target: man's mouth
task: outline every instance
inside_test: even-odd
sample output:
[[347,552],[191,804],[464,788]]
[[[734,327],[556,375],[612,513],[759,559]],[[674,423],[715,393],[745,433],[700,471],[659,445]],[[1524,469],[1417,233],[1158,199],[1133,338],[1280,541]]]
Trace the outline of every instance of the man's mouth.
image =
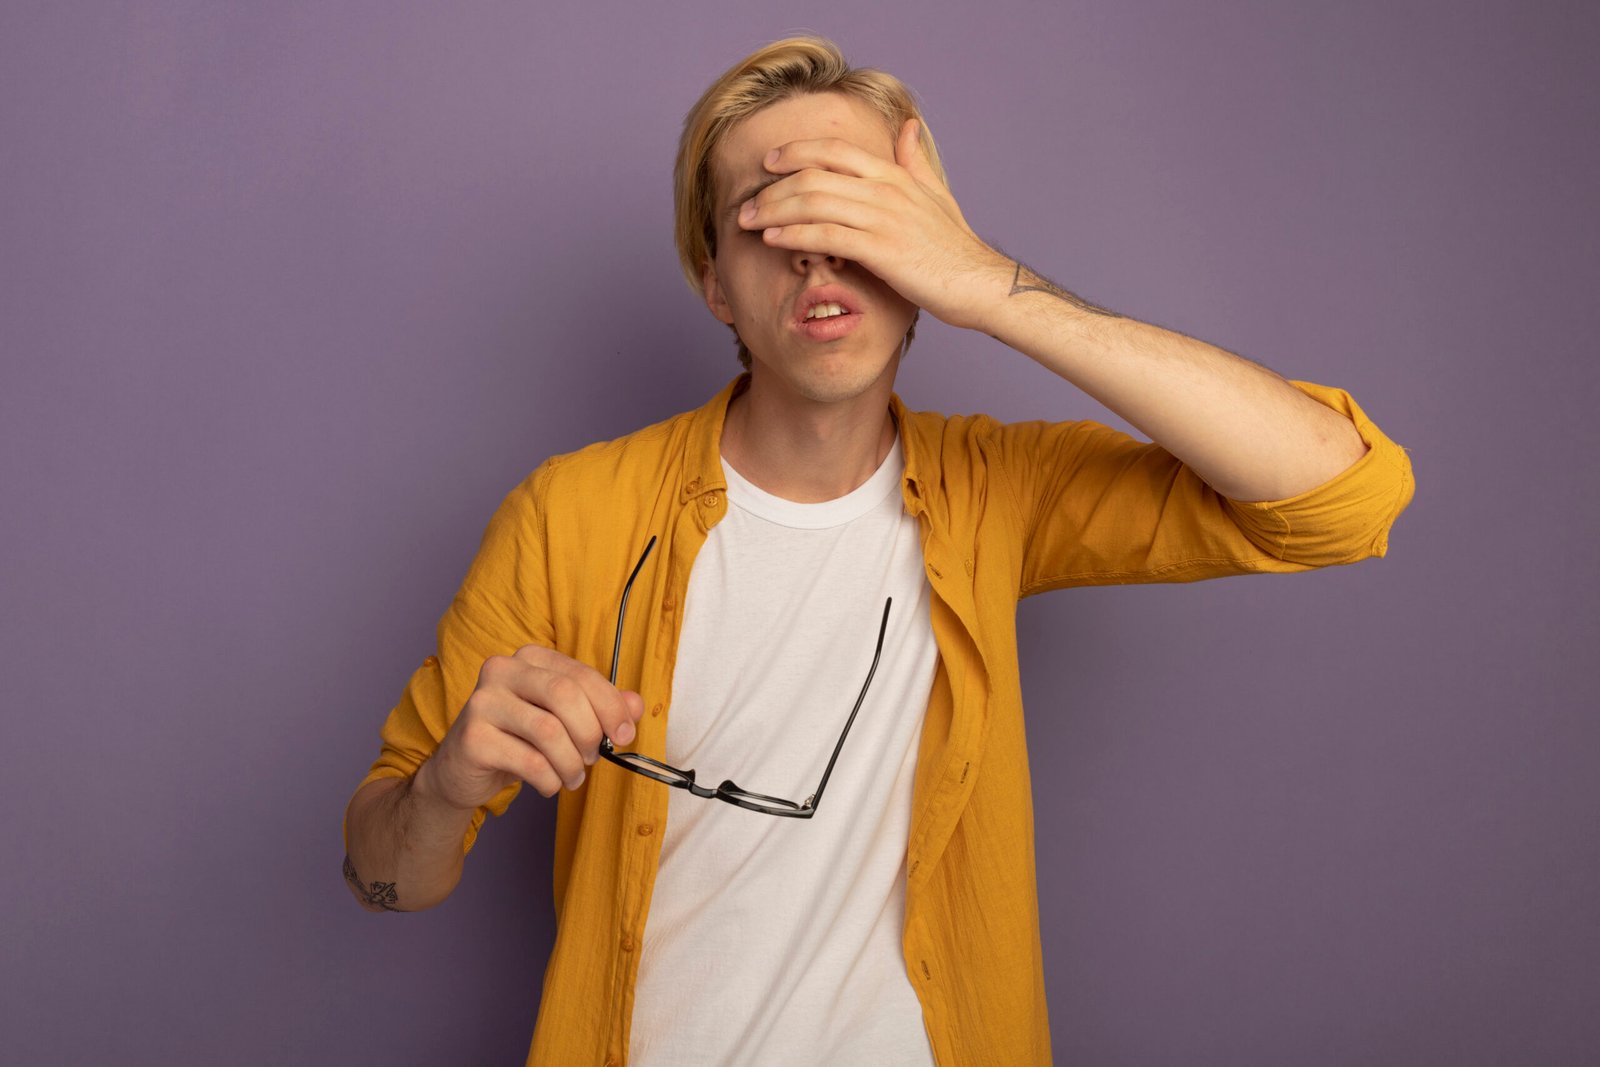
[[803,321],[834,317],[851,313],[838,303],[828,302],[814,305],[809,309],[804,317]]
[[832,283],[807,289],[796,301],[792,309],[793,320],[797,325],[834,318],[845,317],[861,313],[860,301],[852,292],[842,285]]

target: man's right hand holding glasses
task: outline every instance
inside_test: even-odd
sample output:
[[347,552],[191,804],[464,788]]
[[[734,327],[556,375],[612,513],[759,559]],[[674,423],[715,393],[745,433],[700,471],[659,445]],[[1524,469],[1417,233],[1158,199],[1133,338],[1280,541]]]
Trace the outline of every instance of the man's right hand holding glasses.
[[525,781],[545,797],[555,796],[563,786],[573,790],[584,782],[586,766],[596,763],[600,743],[607,735],[623,745],[632,741],[645,704],[638,693],[616,689],[599,671],[550,649],[528,644],[509,656],[492,656],[484,662],[476,686],[437,750],[417,771],[417,789],[457,810],[475,810],[515,781]]
[[423,910],[449,896],[460,879],[464,857],[463,840],[477,810],[519,779],[548,797],[583,783],[586,765],[596,762],[602,736],[632,739],[644,705],[638,693],[620,691],[595,670],[551,649],[528,644],[509,656],[489,657],[482,666],[475,689],[436,750],[410,778],[385,777],[371,782],[358,791],[348,808],[349,846],[344,863],[344,875],[367,910]]

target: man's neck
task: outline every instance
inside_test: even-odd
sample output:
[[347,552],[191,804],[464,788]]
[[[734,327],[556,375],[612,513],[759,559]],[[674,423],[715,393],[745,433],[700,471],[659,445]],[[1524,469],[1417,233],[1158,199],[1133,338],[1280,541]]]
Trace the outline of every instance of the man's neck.
[[742,477],[769,494],[803,504],[838,499],[863,484],[876,472],[893,447],[896,431],[889,407],[893,375],[852,399],[825,404],[778,394],[778,390],[761,388],[759,370],[748,387],[730,402],[721,438],[721,455]]

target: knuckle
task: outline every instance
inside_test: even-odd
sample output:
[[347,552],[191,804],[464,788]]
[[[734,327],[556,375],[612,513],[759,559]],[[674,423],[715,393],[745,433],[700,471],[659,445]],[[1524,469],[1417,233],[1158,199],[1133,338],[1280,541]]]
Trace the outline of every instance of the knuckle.
[[531,727],[534,739],[541,747],[552,746],[558,743],[567,736],[565,728],[558,718],[551,714],[546,713],[538,715]]
[[509,665],[509,658],[498,655],[487,657],[479,671],[479,686],[492,682],[503,674]]
[[559,790],[559,778],[554,773],[553,768],[545,758],[535,752],[527,758],[522,769],[522,775],[525,781],[543,796],[549,797]]
[[604,727],[597,719],[584,725],[578,732],[578,736],[574,738],[581,752],[589,752],[596,749],[605,735]]
[[[480,741],[490,728],[481,713],[469,714],[469,708],[464,708],[462,714],[458,719],[457,730],[463,742],[469,746]],[[467,705],[472,706],[470,697]]]
[[480,723],[486,712],[486,706],[492,698],[487,694],[483,688],[477,688],[466,700],[457,719],[463,732],[474,729],[476,724]]
[[553,703],[571,703],[578,699],[582,692],[582,686],[573,678],[564,674],[555,674],[548,681],[546,685],[546,693]]
[[480,762],[489,758],[489,754],[493,749],[496,735],[499,731],[489,723],[480,718],[476,718],[464,724],[460,738],[460,751],[462,756],[470,762]]

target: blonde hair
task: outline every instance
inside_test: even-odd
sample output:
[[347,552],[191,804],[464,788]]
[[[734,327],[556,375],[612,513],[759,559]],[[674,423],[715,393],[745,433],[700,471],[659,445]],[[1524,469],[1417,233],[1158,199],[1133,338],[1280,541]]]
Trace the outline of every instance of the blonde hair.
[[[702,295],[702,267],[716,256],[716,189],[710,158],[736,123],[769,105],[797,95],[837,92],[865,104],[882,117],[892,138],[896,138],[907,119],[916,118],[922,145],[939,180],[947,181],[934,142],[911,90],[895,76],[872,68],[851,68],[835,43],[817,36],[797,36],[774,42],[745,57],[715,80],[685,116],[674,171],[675,238],[683,274],[696,295]],[[734,327],[740,362],[749,369],[750,353]],[[908,345],[915,331],[915,317],[904,343]]]

